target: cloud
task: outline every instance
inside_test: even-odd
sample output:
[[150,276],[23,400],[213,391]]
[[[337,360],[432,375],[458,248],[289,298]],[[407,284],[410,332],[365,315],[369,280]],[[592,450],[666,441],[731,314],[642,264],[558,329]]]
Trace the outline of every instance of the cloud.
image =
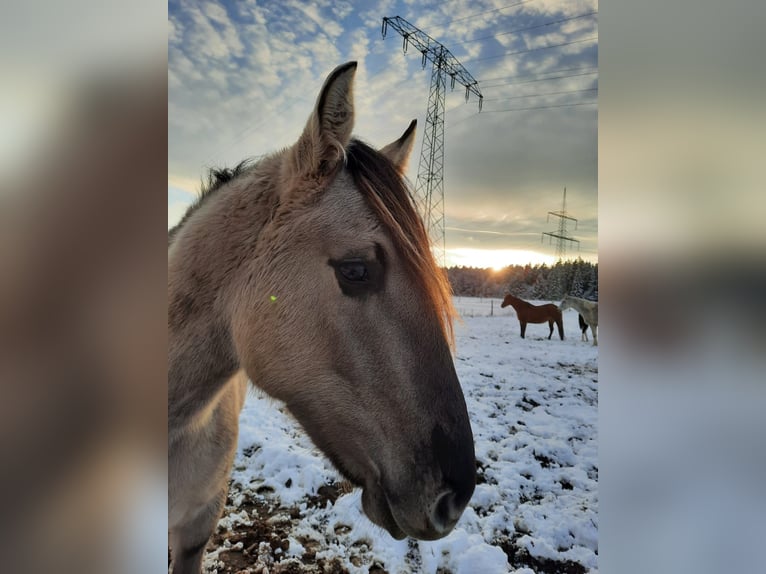
[[[401,38],[391,27],[385,40],[380,35],[382,17],[400,14],[446,44],[479,82],[486,101],[480,115],[475,98],[465,105],[462,86],[446,94],[445,139],[445,202],[447,217],[492,214],[497,217],[481,220],[488,225],[504,221],[496,230],[515,234],[522,222],[533,221],[559,206],[562,186],[570,188],[575,217],[597,221],[597,130],[595,106],[487,113],[491,110],[559,105],[594,99],[596,92],[546,94],[597,87],[597,75],[584,76],[558,70],[596,67],[597,43],[586,42],[558,48],[471,62],[471,60],[530,46],[542,46],[597,34],[597,18],[586,18],[521,34],[496,35],[503,32],[597,9],[596,2],[537,1],[476,16],[477,12],[506,7],[504,0],[496,0],[481,9],[466,0],[421,8],[421,3],[392,0],[358,6],[343,0],[322,0],[312,4],[292,0],[282,3],[239,3],[234,5],[173,3],[169,17],[169,177],[197,183],[208,167],[234,164],[246,157],[262,155],[293,143],[300,133],[326,76],[336,65],[352,59],[359,62],[355,90],[356,115],[355,134],[377,147],[398,138],[412,119],[418,118],[418,135],[407,177],[416,184],[430,88],[431,66],[422,69],[420,55],[412,49],[403,55]],[[521,85],[503,78],[535,79],[542,74],[571,76]],[[597,226],[587,230],[595,245]],[[485,41],[462,41],[495,35]]]

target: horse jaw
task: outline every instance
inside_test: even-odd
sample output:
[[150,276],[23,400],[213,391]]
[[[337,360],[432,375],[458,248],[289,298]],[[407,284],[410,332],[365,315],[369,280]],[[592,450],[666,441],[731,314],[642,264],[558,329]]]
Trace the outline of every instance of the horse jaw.
[[391,536],[397,540],[403,540],[407,535],[399,526],[392,513],[388,500],[379,484],[372,487],[367,487],[363,488],[362,497],[362,504],[363,510],[368,519],[378,526],[384,528]]

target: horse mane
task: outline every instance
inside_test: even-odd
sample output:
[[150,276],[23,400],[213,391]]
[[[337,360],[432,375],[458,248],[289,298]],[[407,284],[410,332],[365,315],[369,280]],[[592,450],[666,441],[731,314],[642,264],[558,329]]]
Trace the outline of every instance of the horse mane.
[[386,157],[362,141],[353,139],[347,148],[345,165],[358,188],[390,235],[397,250],[403,257],[404,263],[417,282],[440,319],[441,327],[448,341],[454,346],[453,319],[457,315],[452,302],[452,291],[446,274],[438,265],[432,253],[430,240],[417,209],[406,181]]
[[534,305],[508,292],[507,291],[506,296],[506,297],[511,296],[514,300],[514,301],[526,308],[531,307],[535,306]]
[[168,232],[168,242],[170,243],[181,228],[198,209],[212,196],[226,184],[247,172],[255,166],[255,159],[248,158],[243,160],[233,168],[210,168],[207,175],[207,181],[201,182],[200,192],[198,196],[195,200],[187,209],[181,220],[172,228]]

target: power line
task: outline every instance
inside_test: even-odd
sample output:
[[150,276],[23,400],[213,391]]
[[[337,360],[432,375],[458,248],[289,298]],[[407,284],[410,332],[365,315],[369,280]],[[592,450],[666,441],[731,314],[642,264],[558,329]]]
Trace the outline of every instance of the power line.
[[[451,128],[475,116],[479,115],[479,112],[477,111],[459,120],[452,122],[449,123],[450,128]],[[447,110],[450,111],[452,110]]]
[[470,19],[486,14],[501,11],[506,9],[516,7],[533,1],[535,0],[522,0],[522,1],[499,8],[485,11],[477,13],[467,16],[451,20],[448,21],[442,24],[436,24],[437,27],[444,27],[454,23]]
[[[541,93],[522,95],[504,97],[500,98],[484,99],[483,102],[503,101],[512,99],[516,99],[538,97],[542,97],[551,95],[555,95],[575,93],[583,92],[598,91],[598,88],[591,88],[587,89],[569,90]],[[458,104],[446,110],[445,114],[449,114],[455,110],[464,107],[464,104]]]
[[483,110],[482,113],[489,113],[512,112],[532,110],[548,109],[553,108],[559,108],[575,106],[590,105],[597,104],[597,99],[592,101],[572,103],[555,105],[539,106],[519,108],[514,108],[498,110]]
[[546,96],[553,95],[566,94],[584,92],[597,91],[599,88],[591,88],[587,89],[569,90],[552,92],[533,94],[512,96],[500,98],[484,99],[484,102],[501,101],[515,99]]
[[461,119],[449,123],[449,127],[453,128],[467,120],[481,114],[490,113],[518,112],[523,111],[542,110],[546,109],[571,107],[598,104],[596,100],[592,101],[571,103],[564,104],[541,106],[534,106],[519,108],[514,108],[498,110],[484,110],[481,112],[475,112]]
[[485,230],[471,229],[456,227],[447,226],[445,229],[449,230],[469,232],[472,233],[479,233],[496,235],[516,237],[521,236],[532,235],[536,235],[536,233],[530,232],[521,232],[511,233]]
[[301,102],[305,103],[310,102],[306,97],[296,96],[289,99],[275,111],[264,115],[263,119],[243,128],[225,144],[222,148],[220,147],[203,161],[203,165],[210,165],[216,156],[220,158],[224,157],[224,152],[228,152],[231,148],[249,136],[251,132],[263,126],[268,121],[292,108],[297,103]]
[[502,80],[535,76],[539,76],[543,74],[548,74],[564,72],[588,70],[592,69],[592,66],[580,66],[582,67],[551,70],[544,72],[528,73],[518,74],[510,76],[506,76],[495,78],[483,79],[482,82]]
[[594,71],[577,74],[572,74],[542,78],[533,79],[524,81],[503,83],[491,85],[485,85],[485,88],[489,88],[500,87],[510,85],[516,85],[539,82],[544,81],[561,79],[566,78],[583,76],[597,74],[599,70],[594,70]]
[[499,36],[517,33],[531,30],[562,23],[598,14],[598,11],[594,11],[589,13],[553,21],[528,27],[508,31],[500,33],[462,41],[463,42],[453,42],[452,45],[457,45],[494,38]]
[[573,41],[563,43],[540,47],[505,53],[497,55],[484,57],[466,61],[466,63],[471,62],[476,62],[481,61],[514,55],[549,49],[566,46],[593,40],[597,40],[598,36],[591,37]]

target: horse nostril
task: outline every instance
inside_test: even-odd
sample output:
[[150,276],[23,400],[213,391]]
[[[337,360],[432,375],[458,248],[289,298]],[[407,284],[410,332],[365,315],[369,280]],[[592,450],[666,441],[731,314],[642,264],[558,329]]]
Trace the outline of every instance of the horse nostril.
[[433,507],[431,519],[432,524],[435,529],[445,534],[451,530],[461,515],[463,508],[457,505],[455,493],[451,491],[446,491],[440,495]]

